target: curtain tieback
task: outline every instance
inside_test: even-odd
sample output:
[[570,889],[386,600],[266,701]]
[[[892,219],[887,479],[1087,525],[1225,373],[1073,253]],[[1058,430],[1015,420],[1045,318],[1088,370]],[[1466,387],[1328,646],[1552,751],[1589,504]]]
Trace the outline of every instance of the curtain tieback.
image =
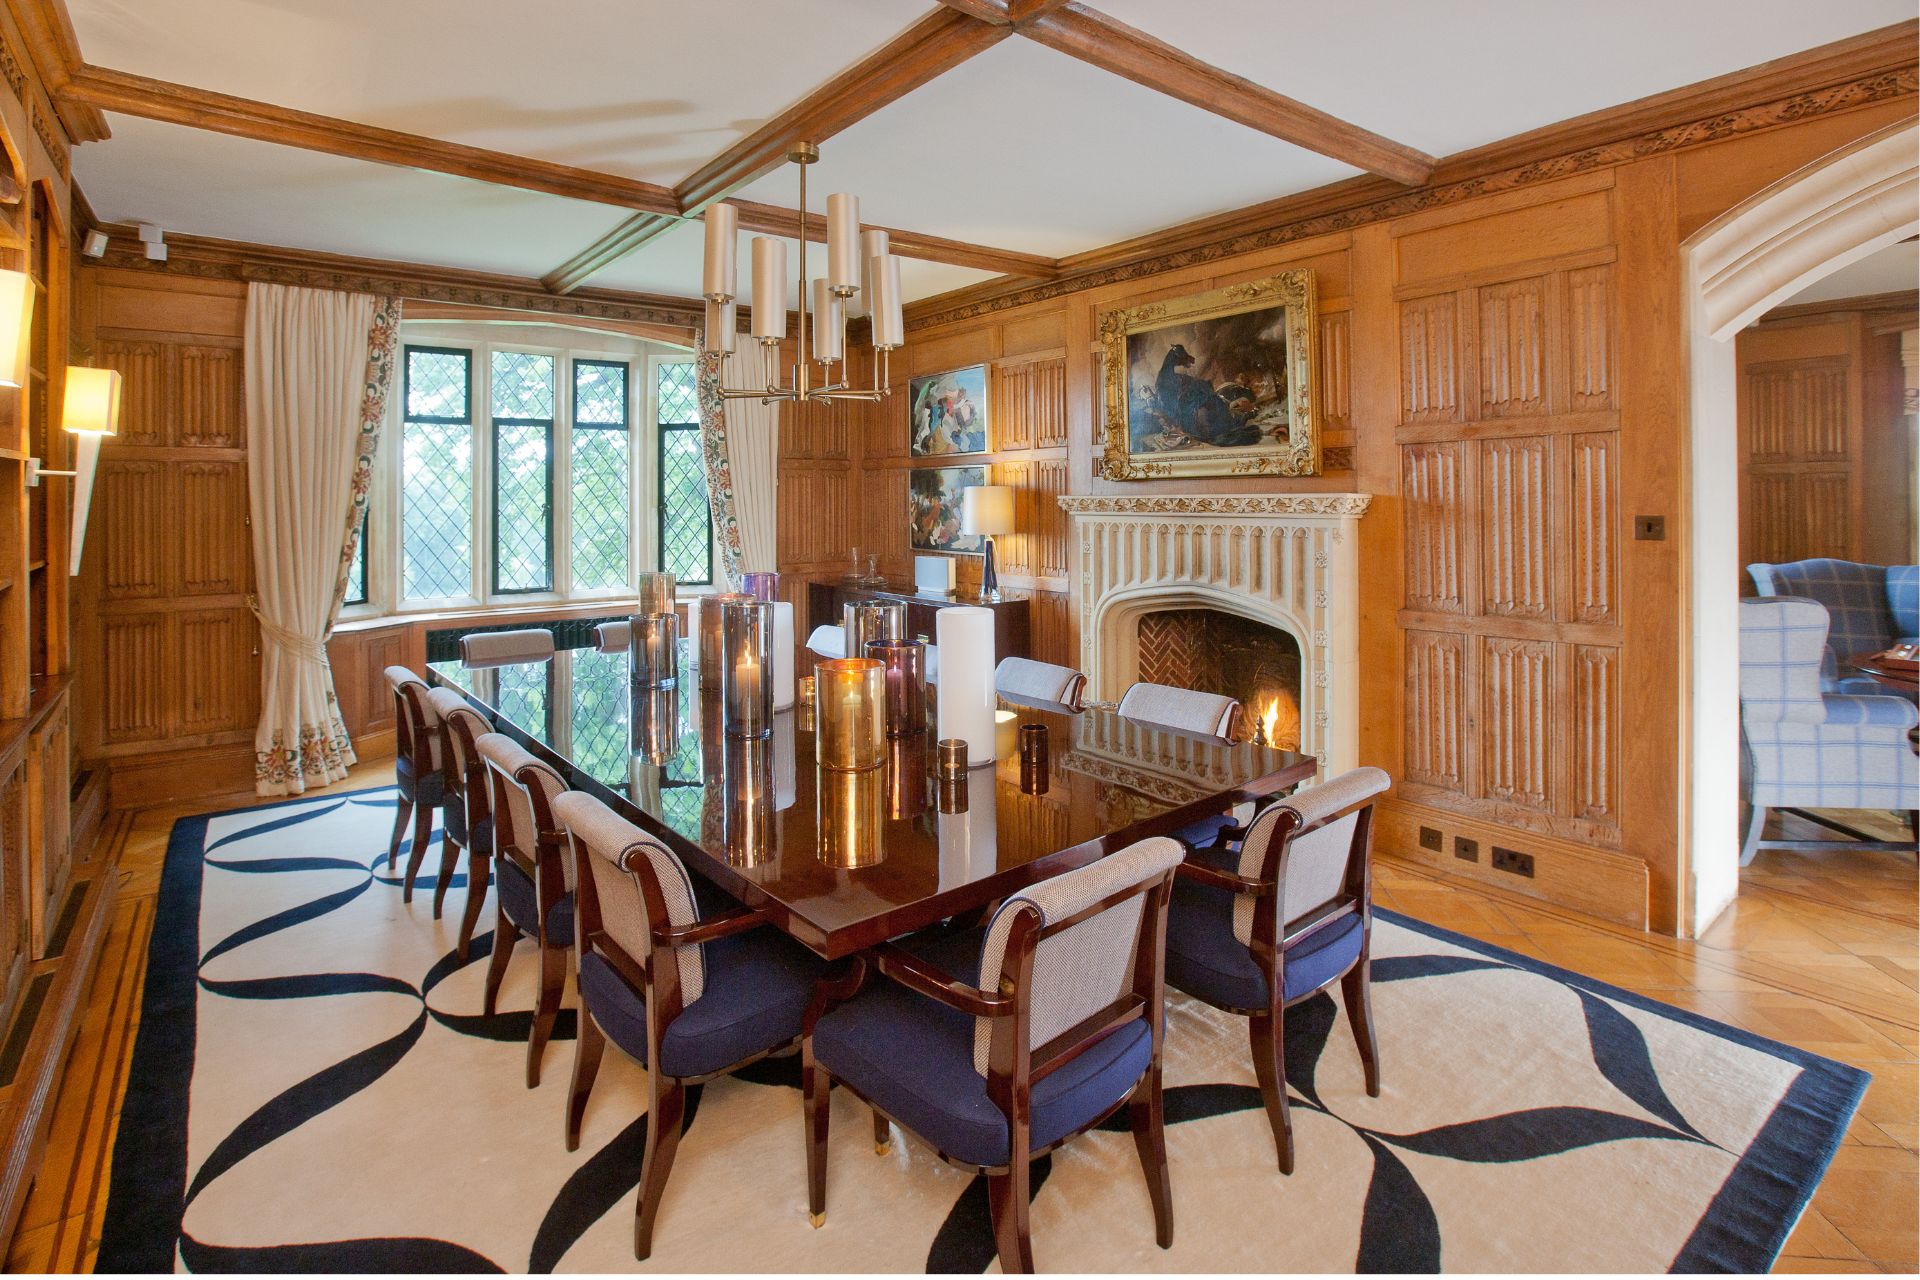
[[249,606],[261,630],[263,637],[296,659],[318,665],[327,665],[325,642],[293,631],[269,620],[258,607]]

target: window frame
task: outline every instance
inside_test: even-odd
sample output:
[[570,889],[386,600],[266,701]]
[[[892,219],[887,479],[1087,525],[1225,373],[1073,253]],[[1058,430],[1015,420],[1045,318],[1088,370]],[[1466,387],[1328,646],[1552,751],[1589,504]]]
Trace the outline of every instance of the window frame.
[[[556,531],[559,524],[555,488],[558,442],[563,430],[570,436],[572,428],[572,403],[561,406],[563,381],[570,396],[572,388],[572,360],[565,351],[517,344],[489,344],[486,348],[486,401],[489,410],[488,471],[491,479],[485,522],[488,533],[486,554],[489,588],[483,599],[566,597],[561,587]],[[532,587],[502,587],[500,575],[500,489],[502,477],[500,439],[501,428],[540,427],[546,434],[544,478],[545,496],[546,584]],[[551,358],[553,418],[539,419],[497,415],[493,411],[493,365],[497,353]]]
[[[656,566],[665,567],[667,512],[664,495],[666,451],[668,428],[660,422],[659,393],[659,367],[671,364],[695,364],[697,373],[697,358],[689,351],[685,356],[663,353],[651,354],[647,363],[647,399],[650,425],[654,435],[651,452],[652,488],[650,499],[655,511],[653,534],[655,551],[653,561]],[[683,585],[704,590],[719,590],[715,577],[719,560],[718,547],[713,526],[711,486],[707,491],[708,519],[708,566],[705,580],[698,582],[689,580]],[[697,437],[700,425],[696,418],[691,430]],[[675,430],[686,434],[687,425],[677,424]],[[702,444],[702,468],[704,473],[704,448]]]
[[[486,433],[475,419],[476,405],[486,403],[480,350],[470,344],[407,342],[403,337],[397,412],[388,414],[395,448],[389,452],[393,455],[392,582],[392,599],[416,611],[466,607],[479,603],[478,581],[473,572],[481,554],[483,532],[479,463],[485,452]],[[466,594],[434,597],[407,597],[404,549],[406,518],[405,489],[405,434],[408,423],[466,427],[469,432],[471,465],[468,519],[469,558],[468,587]],[[467,361],[464,417],[437,415],[409,415],[412,352],[464,356]]]
[[[625,357],[575,352],[567,362],[568,414],[566,485],[567,518],[567,598],[588,600],[624,596],[637,589],[637,572],[646,555],[640,517],[645,469],[636,455],[644,452],[635,436],[647,428],[636,416],[637,403],[650,408],[652,402],[636,386],[636,368],[651,368],[652,353]],[[574,581],[574,531],[572,517],[574,478],[572,461],[574,432],[582,429],[577,421],[578,399],[577,369],[582,365],[610,367],[617,366],[625,369],[625,390],[622,427],[627,437],[627,559],[626,582],[617,587],[579,588]],[[611,424],[593,423],[583,428],[590,431],[614,430]]]

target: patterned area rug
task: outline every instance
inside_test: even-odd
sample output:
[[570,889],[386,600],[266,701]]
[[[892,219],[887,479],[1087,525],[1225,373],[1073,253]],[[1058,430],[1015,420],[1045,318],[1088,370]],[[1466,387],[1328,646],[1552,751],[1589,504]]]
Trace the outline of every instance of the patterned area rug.
[[[1286,1031],[1299,1163],[1291,1178],[1278,1174],[1240,1020],[1176,995],[1169,1005],[1166,1076],[1176,1243],[1160,1249],[1125,1119],[1038,1162],[1033,1213],[1035,1260],[1046,1270],[1459,1271],[1766,1270],[1810,1197],[1864,1089],[1864,1073],[1384,911],[1376,924],[1375,1011],[1383,1058],[1383,1096],[1367,1098],[1353,1041],[1333,996],[1292,1009]],[[444,920],[431,920],[431,871],[409,907],[383,862],[394,794],[376,789],[180,821],[165,870],[140,1029],[114,1160],[99,1270],[632,1271],[631,1220],[646,1120],[643,1070],[610,1050],[589,1106],[579,1153],[565,1152],[561,1126],[573,1028],[565,1014],[535,1091],[522,1080],[535,965],[528,945],[513,959],[497,1017],[480,1014],[487,935],[462,966],[451,950],[465,886],[456,882]],[[911,1137],[875,1156],[864,1106],[835,1095],[826,1226],[807,1223],[797,1060],[789,1056],[698,1088],[657,1227],[651,1269],[681,1271],[983,1271],[995,1266],[983,1182],[943,1165]]]

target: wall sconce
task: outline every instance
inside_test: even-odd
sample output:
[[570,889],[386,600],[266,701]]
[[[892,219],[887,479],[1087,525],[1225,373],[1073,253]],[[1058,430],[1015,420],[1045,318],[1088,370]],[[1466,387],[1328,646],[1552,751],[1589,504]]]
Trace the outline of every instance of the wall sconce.
[[[81,564],[88,513],[102,438],[116,434],[122,380],[119,371],[70,365],[66,372],[62,427],[76,436],[75,470],[69,471],[42,470],[37,459],[28,459],[27,485],[36,486],[40,477],[52,475],[73,477],[70,553],[70,576],[77,576]],[[4,306],[4,295],[0,295],[0,306]]]
[[31,324],[35,292],[30,276],[23,271],[0,270],[0,386],[19,388],[27,383],[30,365]]

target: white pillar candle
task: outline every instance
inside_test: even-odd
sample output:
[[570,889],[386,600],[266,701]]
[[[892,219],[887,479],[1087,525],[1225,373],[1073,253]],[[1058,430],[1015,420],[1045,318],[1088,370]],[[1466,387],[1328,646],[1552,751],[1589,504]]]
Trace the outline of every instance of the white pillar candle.
[[961,812],[937,814],[938,865],[937,874],[938,890],[944,891],[993,874],[997,869],[997,788],[992,774],[982,774],[969,780],[967,808]]
[[969,767],[991,764],[995,756],[994,615],[990,609],[963,606],[937,610],[935,621],[942,668],[937,697],[937,739],[959,738],[967,741]]
[[883,257],[877,257],[869,264],[874,287],[869,302],[872,323],[873,343],[876,348],[897,348],[904,343],[904,326],[901,296],[900,264],[898,257],[889,253]]
[[774,689],[774,706],[777,711],[791,708],[795,703],[796,658],[794,608],[791,603],[775,601],[773,605],[772,654]]
[[812,336],[812,352],[814,360],[821,362],[842,360],[844,352],[845,317],[843,299],[831,292],[831,281],[817,278],[812,284],[812,302],[814,314],[814,326]]
[[827,202],[827,218],[828,280],[832,286],[854,288],[860,285],[860,212],[858,196],[843,193],[829,195]]
[[709,300],[705,305],[705,342],[708,350],[719,352],[732,352],[735,348],[736,305],[732,302],[718,303]]
[[784,242],[774,238],[762,236],[754,239],[752,249],[754,288],[752,304],[752,336],[762,339],[783,339],[786,335],[786,250]]
[[705,260],[703,294],[710,302],[729,302],[737,295],[737,241],[738,223],[737,208],[723,202],[709,206],[702,216],[705,234]]

